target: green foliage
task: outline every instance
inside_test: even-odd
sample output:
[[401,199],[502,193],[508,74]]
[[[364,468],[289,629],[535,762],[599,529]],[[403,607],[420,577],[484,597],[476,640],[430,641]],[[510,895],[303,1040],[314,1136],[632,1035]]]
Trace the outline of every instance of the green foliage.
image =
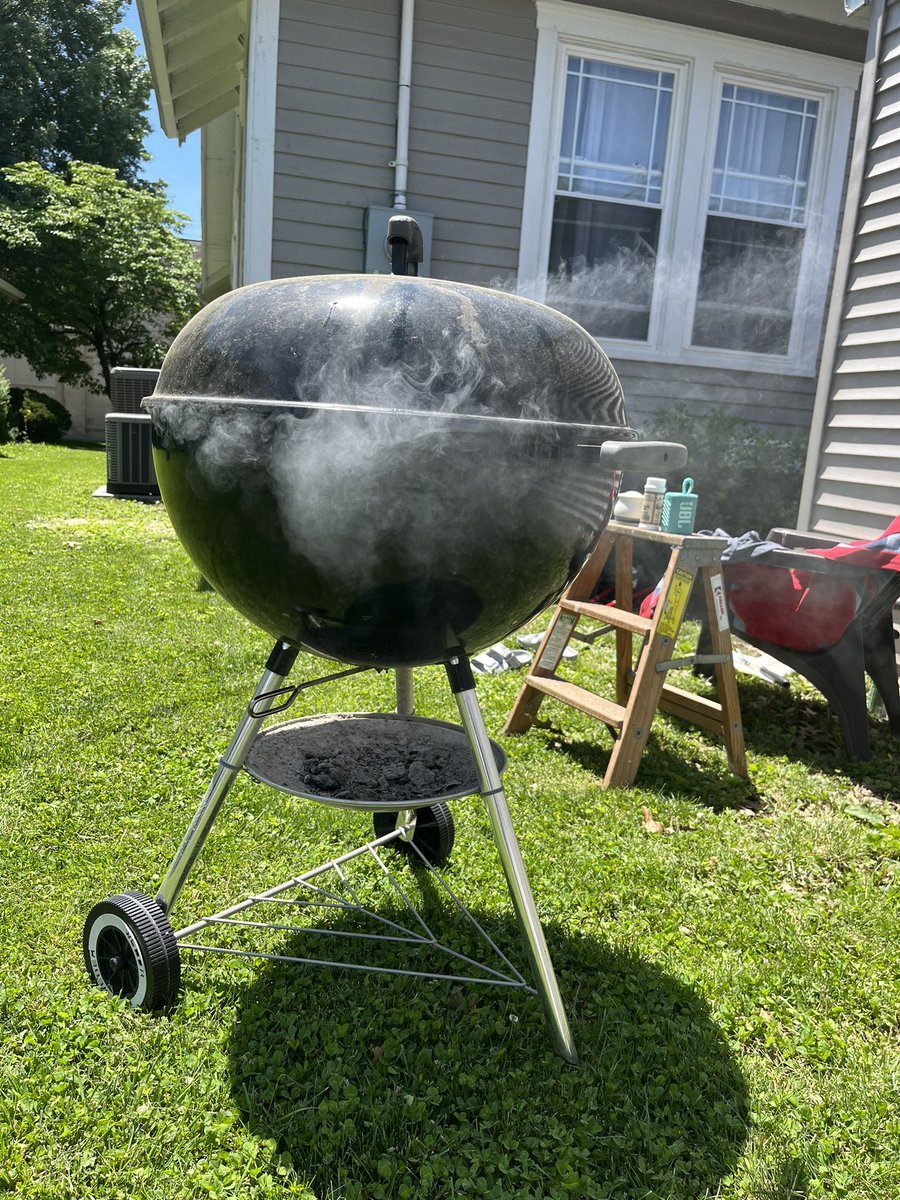
[[[755,795],[728,771],[718,738],[660,713],[652,722],[635,787],[605,792],[598,786],[613,742],[603,723],[546,700],[547,725],[515,738],[498,735],[523,677],[520,672],[478,678],[488,729],[509,754],[506,791],[581,1059],[573,1069],[551,1054],[537,998],[524,992],[182,952],[183,987],[176,1005],[150,1016],[91,987],[82,961],[81,928],[91,904],[124,888],[153,892],[201,799],[262,671],[271,643],[197,579],[161,506],[92,499],[105,474],[102,451],[16,444],[0,460],[0,1030],[0,1194],[22,1200],[283,1200],[801,1200],[893,1200],[900,1195],[898,861],[898,740],[874,720],[872,760],[848,763],[820,696],[795,678],[786,689],[742,679],[739,694]],[[240,774],[172,912],[176,928],[332,859],[371,836],[371,815],[327,808],[280,794]],[[446,877],[503,951],[529,975],[483,805],[475,798],[452,802],[458,837]],[[372,672],[305,691],[285,720],[315,712],[391,711],[395,697],[391,672]],[[445,902],[439,881],[401,866],[400,882],[437,934],[467,949],[468,923]],[[565,669],[574,683],[615,695],[611,639],[601,638]],[[459,721],[442,668],[415,670],[417,710],[424,716]],[[275,952],[337,954],[332,942],[273,936]],[[302,653],[290,681],[313,680],[333,667]],[[412,920],[397,895],[375,911],[404,923]],[[309,911],[310,924],[339,919],[334,905]],[[223,944],[226,925],[187,938]],[[686,671],[678,685],[710,693]],[[645,806],[662,829],[647,830]]]
[[2,365],[0,365],[0,446],[10,441],[13,431],[13,426],[10,416],[10,387],[8,379]]
[[[64,382],[109,391],[110,370],[117,366],[158,366],[166,344],[198,307],[199,267],[190,244],[178,236],[186,222],[168,206],[162,188],[136,187],[120,180],[112,169],[74,161],[61,177],[34,163],[22,163],[1,173],[16,186],[11,200],[0,206],[0,274],[25,292],[25,299],[7,307],[0,330],[0,351],[25,357],[38,375],[57,375]],[[99,365],[100,381],[92,365],[91,355]]]
[[114,169],[123,179],[136,180],[144,157],[143,140],[151,128],[144,113],[149,100],[150,76],[145,63],[137,57],[137,42],[131,31],[114,28],[122,19],[124,0],[0,0],[0,59],[4,81],[0,91],[0,167],[31,159],[58,173],[72,160],[90,161]]
[[24,438],[31,442],[58,443],[71,426],[72,418],[67,408],[54,397],[30,388],[10,388],[9,411],[11,420]]
[[692,477],[699,500],[695,529],[722,529],[734,536],[754,529],[764,536],[771,527],[795,525],[803,476],[807,440],[805,434],[786,435],[749,422],[742,413],[719,407],[701,416],[691,414],[684,403],[674,403],[652,420],[646,436],[686,444],[689,457],[685,471],[667,478],[669,490],[679,490],[685,477]]

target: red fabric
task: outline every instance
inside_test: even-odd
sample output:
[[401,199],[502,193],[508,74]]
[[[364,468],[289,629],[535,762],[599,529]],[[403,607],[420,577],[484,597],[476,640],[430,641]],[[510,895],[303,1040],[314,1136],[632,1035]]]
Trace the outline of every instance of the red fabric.
[[[780,568],[762,563],[725,564],[724,571],[728,601],[736,618],[735,625],[740,633],[740,626],[750,636],[772,644],[801,651],[814,651],[833,644],[841,637],[853,619],[860,599],[854,586],[848,581],[814,572]],[[900,552],[883,542],[900,534],[900,515],[876,542],[853,542],[827,549],[810,549],[807,554],[890,570],[900,570]]]
[[849,561],[896,571],[900,570],[900,553],[891,546],[883,545],[886,539],[900,537],[900,516],[898,516],[877,540],[870,542],[851,542],[827,549],[813,549],[806,552],[815,555],[832,559],[844,558]]
[[748,562],[724,565],[724,573],[728,602],[735,619],[733,623],[738,633],[744,631],[753,638],[800,651],[817,650],[836,642],[849,625],[856,611],[856,590],[846,581],[802,571]]

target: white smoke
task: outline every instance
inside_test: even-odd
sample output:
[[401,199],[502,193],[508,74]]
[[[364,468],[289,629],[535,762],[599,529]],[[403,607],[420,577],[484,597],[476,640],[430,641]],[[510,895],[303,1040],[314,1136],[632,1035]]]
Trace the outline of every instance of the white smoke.
[[665,257],[653,255],[645,245],[623,248],[599,262],[590,263],[583,257],[574,257],[540,279],[520,280],[513,274],[492,279],[491,287],[535,297],[578,321],[603,344],[604,338],[645,341],[655,286],[657,303],[684,304],[697,293],[690,342],[695,346],[782,355],[787,354],[802,252],[802,241],[787,237],[768,245],[751,245],[743,252],[717,264],[705,263],[698,280],[694,272],[675,271]]

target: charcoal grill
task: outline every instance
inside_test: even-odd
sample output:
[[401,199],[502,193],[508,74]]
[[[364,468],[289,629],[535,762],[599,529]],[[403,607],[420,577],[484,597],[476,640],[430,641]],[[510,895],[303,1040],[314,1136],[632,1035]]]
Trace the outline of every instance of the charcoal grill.
[[[479,964],[444,947],[467,973],[438,976],[538,990],[557,1052],[574,1063],[574,1044],[502,787],[503,750],[489,739],[476,696],[469,657],[515,630],[555,601],[593,548],[608,519],[621,469],[656,471],[683,463],[683,447],[640,441],[626,424],[621,386],[604,352],[579,325],[547,307],[498,291],[413,277],[419,237],[412,221],[391,221],[392,275],[282,279],[235,290],[207,306],[179,334],[166,356],[153,396],[144,402],[152,418],[154,463],[163,498],[176,533],[205,579],[236,609],[277,639],[262,678],[154,898],[127,892],[95,904],[84,927],[85,964],[96,983],[146,1009],[172,1001],[180,983],[180,947],[282,956],[198,943],[198,933],[238,926],[285,930],[283,923],[249,920],[248,911],[262,905],[326,905],[372,912],[356,903],[346,864],[374,859],[399,890],[381,852],[394,847],[432,870],[446,862],[454,837],[448,798],[481,792],[536,985],[532,988],[438,875],[442,885],[488,943],[496,965]],[[463,780],[434,777],[416,790],[399,787],[393,803],[364,785],[349,794],[298,778],[290,767],[317,726],[305,719],[261,727],[312,686],[371,668],[396,672],[397,713],[344,715],[356,723],[375,720],[386,745],[436,736],[433,722],[415,714],[412,669],[427,664],[443,664],[462,721],[440,735],[469,754],[469,775]],[[350,853],[175,931],[169,920],[175,903],[237,773],[244,767],[272,787],[326,804],[372,810],[375,837]],[[293,686],[285,682],[301,648],[345,666]],[[415,909],[411,927],[384,936],[440,944]],[[327,871],[339,881],[329,890],[320,882]]]

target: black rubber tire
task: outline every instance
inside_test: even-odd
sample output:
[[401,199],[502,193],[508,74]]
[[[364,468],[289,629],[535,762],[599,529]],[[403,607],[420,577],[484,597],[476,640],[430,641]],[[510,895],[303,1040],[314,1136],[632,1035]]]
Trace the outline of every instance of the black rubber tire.
[[180,983],[180,955],[173,931],[162,909],[155,901],[138,892],[127,892],[107,898],[92,907],[85,922],[83,940],[85,964],[92,980],[111,994],[125,998],[136,1008],[151,1010],[163,1007],[176,999]]
[[[421,865],[422,860],[413,849],[413,844],[419,850],[431,867],[443,866],[449,859],[454,844],[455,828],[451,812],[448,805],[441,803],[416,809],[416,825],[411,843],[398,838],[389,845],[409,857],[412,863]],[[381,837],[396,828],[400,812],[388,812],[377,812],[373,814],[373,824],[376,837]]]

